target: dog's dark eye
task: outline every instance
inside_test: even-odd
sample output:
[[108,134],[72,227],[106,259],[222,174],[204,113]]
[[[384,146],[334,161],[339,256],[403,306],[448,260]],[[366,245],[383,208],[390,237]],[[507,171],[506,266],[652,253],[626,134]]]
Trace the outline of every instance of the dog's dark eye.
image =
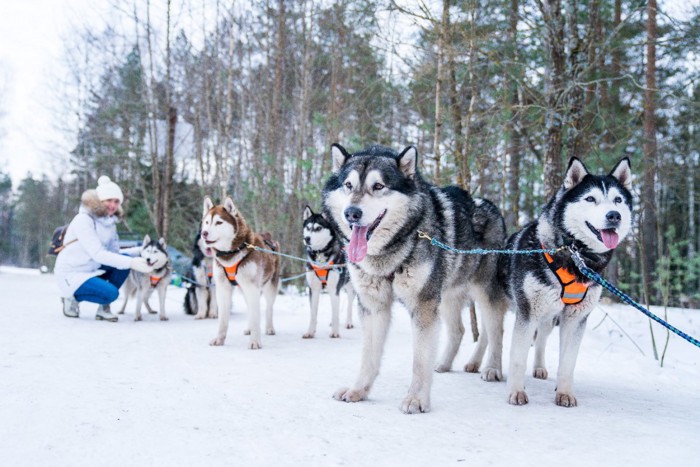
[[216,225],[220,225],[224,222],[221,221],[218,221],[214,224]]
[[385,186],[383,184],[379,183],[375,183],[373,186],[373,190],[377,191],[382,190]]
[[585,198],[585,201],[590,202],[594,202],[596,201],[594,197],[593,196],[589,196]]
[[350,182],[346,182],[345,185],[345,186],[348,190],[352,190],[352,184]]
[[619,197],[615,197],[613,201],[615,205],[616,204],[620,204],[622,202],[622,198],[618,196]]

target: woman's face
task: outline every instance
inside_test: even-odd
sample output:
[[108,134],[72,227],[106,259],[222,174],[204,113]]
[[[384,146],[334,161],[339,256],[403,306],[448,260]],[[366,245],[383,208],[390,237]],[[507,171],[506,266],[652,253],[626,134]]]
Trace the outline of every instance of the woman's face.
[[119,199],[115,198],[110,198],[112,199],[106,199],[101,201],[107,212],[108,216],[114,215],[114,214],[117,210],[119,207],[120,203]]

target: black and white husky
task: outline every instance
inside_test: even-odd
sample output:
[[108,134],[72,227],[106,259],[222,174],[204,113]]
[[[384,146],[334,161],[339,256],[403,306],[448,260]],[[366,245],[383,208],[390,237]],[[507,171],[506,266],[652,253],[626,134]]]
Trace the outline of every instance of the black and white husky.
[[151,273],[145,274],[132,270],[123,286],[124,300],[122,307],[118,313],[123,315],[130,296],[136,296],[136,301],[135,321],[142,321],[141,307],[143,303],[150,314],[156,314],[147,302],[154,291],[158,291],[160,310],[160,321],[168,320],[165,311],[165,301],[167,289],[170,282],[172,267],[167,251],[166,241],[162,237],[157,241],[151,239],[149,235],[145,235],[140,252],[141,257],[146,259],[148,265],[154,268]]
[[191,281],[190,286],[187,290],[184,301],[184,309],[186,314],[195,315],[195,319],[214,318],[218,318],[218,312],[215,291],[215,285],[213,279],[213,264],[215,251],[205,243],[201,236],[201,231],[196,234],[192,250],[193,256],[191,268],[186,277]]
[[[564,250],[555,254],[521,255],[504,256],[499,261],[499,274],[516,312],[516,318],[510,355],[508,382],[509,403],[520,406],[529,402],[524,385],[528,351],[535,336],[534,378],[547,379],[544,356],[547,337],[558,319],[560,327],[560,348],[555,400],[557,405],[568,407],[577,406],[577,401],[573,391],[573,373],[587,318],[601,295],[601,286],[591,282],[577,270],[573,262],[570,251]],[[590,174],[579,159],[571,158],[563,185],[548,203],[537,220],[512,236],[508,241],[507,248],[520,250],[551,249],[562,246],[570,246],[579,252],[587,265],[596,272],[601,272],[611,259],[614,250],[630,231],[632,215],[631,172],[629,160],[624,157],[606,177]]]
[[[399,300],[410,312],[413,329],[413,376],[408,392],[400,407],[405,414],[430,411],[430,395],[439,328],[438,314],[451,323],[451,332],[460,336],[450,341],[458,344],[464,331],[461,321],[461,311],[469,299],[476,299],[486,316],[497,316],[505,311],[505,303],[498,303],[489,299],[498,295],[490,289],[497,287],[495,256],[462,255],[434,247],[426,240],[419,238],[418,231],[423,231],[445,243],[460,249],[483,248],[485,244],[473,230],[475,204],[468,193],[456,187],[439,188],[426,182],[418,172],[416,148],[409,146],[400,153],[382,146],[373,146],[354,154],[348,153],[342,146],[335,144],[331,146],[333,173],[323,189],[324,211],[349,241],[347,249],[351,280],[358,297],[360,318],[363,329],[363,346],[360,372],[353,386],[339,390],[333,395],[337,400],[356,402],[366,398],[378,374],[394,301]],[[453,345],[447,349],[438,368],[448,370],[457,350]],[[487,365],[500,373],[500,353],[490,353]],[[497,209],[494,224],[503,223]],[[496,242],[502,244],[504,237],[503,230]]]
[[[350,283],[347,267],[341,266],[346,264],[347,258],[340,239],[332,225],[322,214],[314,213],[310,207],[306,206],[303,216],[303,236],[306,253],[308,260],[306,277],[310,295],[310,321],[308,331],[301,337],[306,338],[313,338],[316,332],[318,311],[320,296],[323,290],[328,291],[330,297],[332,310],[331,329],[330,338],[340,338],[339,326],[340,291],[345,290],[347,297],[346,329],[353,329],[352,308],[354,297],[354,291]],[[320,266],[314,263],[337,265],[337,267],[326,267]]]

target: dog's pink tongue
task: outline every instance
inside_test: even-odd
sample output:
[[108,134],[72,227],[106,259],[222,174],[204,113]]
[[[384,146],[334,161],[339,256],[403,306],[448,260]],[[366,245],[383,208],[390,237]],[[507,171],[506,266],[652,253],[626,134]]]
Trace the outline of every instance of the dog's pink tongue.
[[614,249],[618,245],[619,241],[618,235],[614,229],[604,229],[600,231],[602,240],[605,246],[609,249]]
[[366,239],[367,231],[369,226],[353,226],[349,245],[347,250],[349,260],[356,263],[362,261],[366,255],[367,251],[367,237]]

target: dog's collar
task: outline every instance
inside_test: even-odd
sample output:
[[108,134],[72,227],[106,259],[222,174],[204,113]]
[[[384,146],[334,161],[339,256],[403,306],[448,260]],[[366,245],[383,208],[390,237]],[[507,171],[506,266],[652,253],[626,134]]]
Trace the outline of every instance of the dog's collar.
[[245,249],[249,246],[247,242],[243,242],[239,247],[233,250],[225,251],[216,251],[216,256],[219,257],[232,256],[239,253]]
[[[557,266],[553,257],[549,253],[545,252],[543,254],[546,262],[549,268],[557,278],[561,286],[561,292],[560,297],[562,302],[566,305],[572,305],[580,303],[586,296],[589,286],[587,283],[576,281],[576,276],[563,266]],[[545,249],[544,244],[541,248]]]

